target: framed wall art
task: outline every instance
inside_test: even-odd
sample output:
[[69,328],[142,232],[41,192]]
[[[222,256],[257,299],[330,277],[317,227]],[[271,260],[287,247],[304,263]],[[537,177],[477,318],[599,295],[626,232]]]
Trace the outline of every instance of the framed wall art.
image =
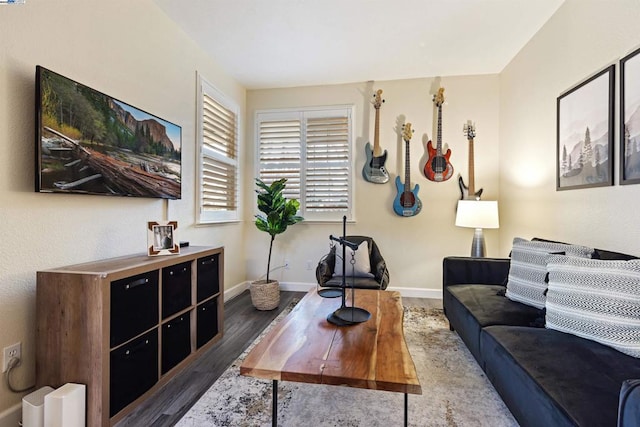
[[148,242],[147,247],[148,256],[168,255],[179,254],[180,252],[180,246],[176,231],[178,227],[177,221],[149,221],[147,228],[147,238]]
[[557,97],[557,145],[556,168],[556,190],[563,190],[613,185],[613,153],[615,65],[611,65]]
[[620,94],[620,184],[624,185],[629,184],[636,184],[640,183],[640,54],[640,48],[621,59],[620,64],[620,77],[621,81]]

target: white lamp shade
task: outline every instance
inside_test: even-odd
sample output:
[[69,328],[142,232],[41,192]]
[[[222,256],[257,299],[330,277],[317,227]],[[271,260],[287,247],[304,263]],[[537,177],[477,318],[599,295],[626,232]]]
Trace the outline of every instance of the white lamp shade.
[[498,206],[497,201],[462,200],[458,200],[457,210],[455,226],[474,228],[499,228],[499,223]]

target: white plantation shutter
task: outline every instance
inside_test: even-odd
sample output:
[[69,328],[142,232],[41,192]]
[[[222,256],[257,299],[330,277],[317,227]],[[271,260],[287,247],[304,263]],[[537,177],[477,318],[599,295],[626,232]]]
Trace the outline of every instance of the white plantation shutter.
[[334,116],[323,118],[311,118],[307,121],[306,156],[306,167],[305,174],[306,178],[305,207],[307,212],[328,212],[347,213],[349,209],[350,179],[350,133],[348,116]]
[[257,113],[258,157],[258,176],[267,183],[283,177],[288,179],[285,197],[298,199],[301,204],[300,214],[308,220],[341,220],[344,215],[352,220],[352,157],[351,152],[353,107],[332,107],[324,109],[307,109],[299,111],[263,111]]
[[259,130],[259,177],[268,184],[280,178],[287,178],[287,183],[284,195],[288,198],[295,198],[300,200],[301,176],[300,168],[302,132],[300,119],[279,119],[273,116],[273,120],[258,122]]
[[237,138],[238,121],[237,108],[226,100],[224,96],[204,80],[200,79],[201,99],[201,113],[199,117],[200,177],[199,214],[199,222],[212,222],[238,220],[238,149]]

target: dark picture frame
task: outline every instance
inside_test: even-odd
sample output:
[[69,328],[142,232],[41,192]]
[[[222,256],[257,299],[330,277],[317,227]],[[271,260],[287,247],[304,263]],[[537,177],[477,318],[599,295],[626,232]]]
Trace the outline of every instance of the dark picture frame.
[[620,142],[620,185],[640,184],[640,77],[640,51],[640,47],[620,60],[620,128],[619,132]]
[[612,64],[557,97],[557,141],[556,164],[556,191],[564,190],[608,186],[613,185],[614,107],[615,64]]

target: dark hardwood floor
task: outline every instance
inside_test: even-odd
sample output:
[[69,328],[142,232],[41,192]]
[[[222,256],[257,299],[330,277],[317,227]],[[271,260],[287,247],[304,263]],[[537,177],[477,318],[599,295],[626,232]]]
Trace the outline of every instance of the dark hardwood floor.
[[[173,378],[151,398],[118,423],[114,427],[160,427],[173,426],[205,392],[227,368],[255,339],[270,322],[295,298],[301,299],[305,293],[281,291],[281,303],[276,310],[264,312],[256,310],[251,303],[249,292],[246,291],[224,304],[224,334],[222,339],[200,357]],[[408,306],[441,307],[441,301],[416,298],[403,298],[403,303]]]
[[279,307],[272,311],[258,311],[251,304],[249,292],[246,291],[224,304],[224,333],[222,339],[189,366],[175,376],[151,398],[118,423],[115,427],[158,427],[173,426],[204,393],[228,367],[281,311],[295,298],[303,298],[304,292],[281,292],[281,301]]

